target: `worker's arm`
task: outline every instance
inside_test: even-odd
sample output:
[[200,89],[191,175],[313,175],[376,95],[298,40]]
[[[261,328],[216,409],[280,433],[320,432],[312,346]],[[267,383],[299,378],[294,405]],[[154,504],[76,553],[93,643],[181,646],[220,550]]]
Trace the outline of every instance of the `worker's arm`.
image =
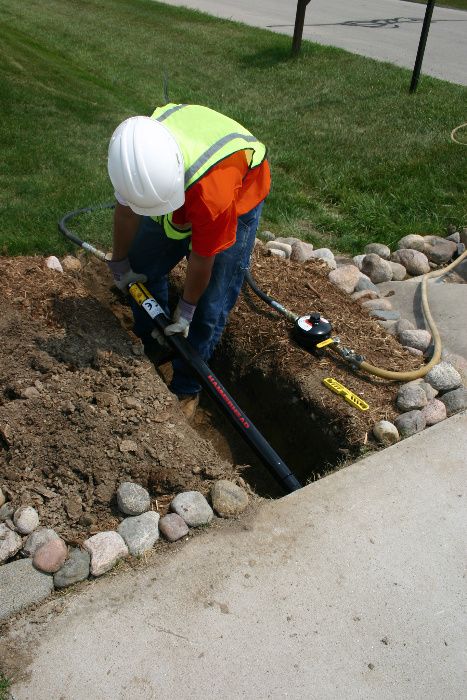
[[114,214],[113,245],[112,255],[107,261],[108,266],[113,275],[116,286],[122,291],[128,290],[128,285],[134,282],[144,282],[148,279],[144,274],[137,273],[132,270],[128,256],[132,243],[136,235],[140,221],[140,216],[132,211],[130,207],[125,206],[117,202]]
[[188,304],[196,305],[209,284],[215,259],[215,255],[207,257],[203,256],[191,251],[189,258],[183,294],[183,298]]
[[209,284],[215,259],[215,255],[211,256],[202,256],[193,251],[191,251],[189,258],[184,288],[182,296],[178,303],[173,316],[173,323],[165,328],[165,335],[172,335],[176,333],[180,333],[187,337],[189,331],[189,327],[196,309],[196,305]]
[[134,239],[140,223],[140,215],[136,214],[132,209],[117,202],[115,209],[114,216],[113,245],[112,260],[117,261],[127,258],[132,243]]

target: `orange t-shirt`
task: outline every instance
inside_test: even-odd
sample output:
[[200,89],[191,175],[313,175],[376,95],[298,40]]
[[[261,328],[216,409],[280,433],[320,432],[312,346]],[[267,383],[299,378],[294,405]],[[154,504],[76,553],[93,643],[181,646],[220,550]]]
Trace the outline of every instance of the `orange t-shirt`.
[[186,191],[184,205],[173,213],[173,224],[183,226],[190,223],[192,231],[192,250],[202,256],[210,257],[235,244],[238,217],[254,208],[268,195],[270,188],[270,172],[267,160],[262,161],[261,165],[249,170],[246,153],[242,150],[226,158],[211,169],[199,180]]

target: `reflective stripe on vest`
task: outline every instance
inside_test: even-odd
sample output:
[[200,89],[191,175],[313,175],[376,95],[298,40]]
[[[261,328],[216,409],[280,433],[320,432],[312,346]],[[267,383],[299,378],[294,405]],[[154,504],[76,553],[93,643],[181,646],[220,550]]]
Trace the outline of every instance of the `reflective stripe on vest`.
[[191,227],[186,228],[184,227],[182,228],[173,223],[173,213],[168,213],[170,214],[159,216],[153,217],[163,228],[166,235],[170,238],[180,240],[191,236]]
[[[250,152],[249,169],[259,166],[266,157],[266,147],[240,124],[228,117],[203,106],[182,104],[169,104],[155,110],[151,117],[163,123],[176,139],[184,158],[185,174],[185,191],[194,184],[214,166],[231,155],[242,150]],[[172,214],[162,217],[154,217],[164,228],[165,234],[171,238],[181,239],[191,235],[191,231],[184,231],[172,223]]]

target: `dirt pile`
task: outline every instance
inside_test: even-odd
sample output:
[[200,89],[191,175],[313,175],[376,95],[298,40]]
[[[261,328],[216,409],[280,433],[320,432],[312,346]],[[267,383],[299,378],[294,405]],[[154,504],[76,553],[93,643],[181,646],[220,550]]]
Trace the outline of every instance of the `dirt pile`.
[[[79,277],[47,270],[41,258],[2,259],[0,263],[2,282],[2,312],[0,320],[0,468],[2,488],[15,505],[28,504],[38,508],[42,524],[52,527],[69,542],[79,541],[92,532],[116,527],[115,491],[121,481],[133,480],[150,489],[154,505],[163,514],[172,495],[182,490],[196,489],[206,493],[212,481],[234,471],[187,423],[175,399],[144,355],[138,340],[127,333],[107,304],[93,297]],[[97,280],[92,264],[82,277]],[[124,307],[120,315],[129,316]],[[108,279],[102,285],[108,291]]]

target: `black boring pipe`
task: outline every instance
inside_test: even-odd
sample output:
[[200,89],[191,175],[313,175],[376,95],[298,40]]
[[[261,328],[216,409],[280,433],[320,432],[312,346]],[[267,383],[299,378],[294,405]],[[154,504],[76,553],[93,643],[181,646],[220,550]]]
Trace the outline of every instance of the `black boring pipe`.
[[425,50],[432,17],[433,11],[435,4],[435,0],[428,0],[425,13],[416,59],[414,66],[409,92],[412,93],[416,91],[418,84]]
[[[202,385],[220,407],[236,429],[288,494],[303,487],[295,476],[235,401],[198,353],[182,335],[176,334],[170,336],[166,336],[167,340],[194,372]],[[129,286],[129,292],[135,300],[148,314],[157,328],[162,331],[171,323],[157,302],[142,284],[137,283]],[[61,219],[58,225],[61,232],[71,241],[101,259],[105,261],[105,254],[90,244],[83,241],[69,231],[66,224],[70,219],[82,213],[92,212],[97,209],[114,207],[113,203],[95,207],[88,207],[70,212]]]

